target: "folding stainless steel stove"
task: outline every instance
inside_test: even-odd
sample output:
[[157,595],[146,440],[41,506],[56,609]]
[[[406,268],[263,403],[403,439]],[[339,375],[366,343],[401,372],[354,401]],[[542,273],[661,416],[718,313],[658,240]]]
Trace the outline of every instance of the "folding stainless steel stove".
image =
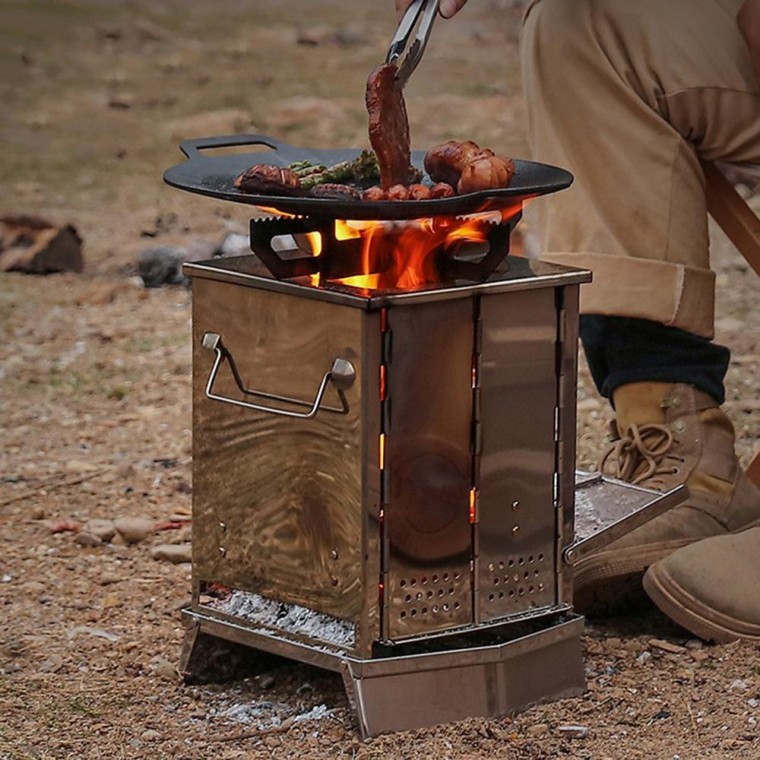
[[[184,613],[188,628],[181,666],[188,681],[221,676],[236,661],[223,641],[341,672],[362,737],[480,715],[500,715],[540,701],[579,693],[584,686],[580,636],[584,621],[572,612],[572,561],[665,508],[676,499],[598,478],[583,478],[583,531],[575,532],[575,423],[578,293],[590,274],[508,255],[509,237],[527,196],[547,191],[534,183],[530,192],[495,199],[488,213],[461,218],[460,207],[431,207],[431,218],[415,220],[397,203],[376,209],[311,204],[311,217],[254,221],[250,226],[253,255],[185,265],[193,285],[193,603]],[[205,184],[192,173],[170,175],[171,184],[224,198],[235,192],[217,178],[235,174],[226,164]],[[336,214],[354,210],[362,219],[406,218],[405,223],[344,223]],[[404,264],[432,234],[424,262],[409,277]],[[458,230],[472,224],[483,229],[477,244],[462,244]],[[543,166],[543,188],[556,189],[559,171]],[[603,509],[589,496],[596,492],[619,509]],[[366,242],[380,231],[383,243],[371,249]]]

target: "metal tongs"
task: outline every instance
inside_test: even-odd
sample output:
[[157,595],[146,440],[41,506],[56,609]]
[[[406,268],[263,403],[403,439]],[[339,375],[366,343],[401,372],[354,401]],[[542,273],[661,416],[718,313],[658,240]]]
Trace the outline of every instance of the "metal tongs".
[[431,32],[433,24],[438,14],[440,0],[414,0],[407,9],[390,44],[385,63],[397,65],[396,81],[399,88],[403,88],[421,60]]

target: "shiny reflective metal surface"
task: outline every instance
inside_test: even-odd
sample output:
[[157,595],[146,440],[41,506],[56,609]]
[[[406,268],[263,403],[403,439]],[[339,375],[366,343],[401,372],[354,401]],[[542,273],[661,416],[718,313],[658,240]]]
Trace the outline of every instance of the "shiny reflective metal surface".
[[[361,412],[362,338],[361,312],[333,305],[289,298],[284,295],[207,280],[195,280],[193,301],[194,365],[194,573],[199,580],[213,581],[313,608],[340,618],[358,621],[363,607],[361,580],[363,526],[361,508],[362,460]],[[352,363],[358,379],[345,393],[350,408],[347,414],[320,414],[311,419],[292,419],[239,407],[207,398],[204,389],[214,355],[202,348],[202,335],[208,332],[218,333],[235,358],[237,369],[246,386],[283,397],[302,398],[313,396],[315,381],[329,371],[336,357]],[[217,374],[216,387],[222,396],[244,400],[231,371],[225,366]],[[341,406],[334,388],[325,393],[326,404]]]
[[[578,287],[588,274],[511,257],[481,282],[459,281],[415,291],[370,291],[342,286],[315,286],[309,278],[287,282],[266,276],[246,257],[188,265],[193,280],[194,506],[193,606],[184,612],[189,634],[183,653],[184,672],[191,674],[215,637],[341,672],[364,736],[477,715],[499,715],[548,698],[577,692],[583,686],[579,618],[568,619],[573,486]],[[231,588],[231,595],[215,601],[205,593],[212,582]]]

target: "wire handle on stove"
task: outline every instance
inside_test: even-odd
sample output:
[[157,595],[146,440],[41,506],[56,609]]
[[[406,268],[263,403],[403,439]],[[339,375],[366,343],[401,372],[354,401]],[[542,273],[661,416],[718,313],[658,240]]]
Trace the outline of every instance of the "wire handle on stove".
[[[223,344],[219,333],[207,332],[202,335],[201,343],[202,347],[215,352],[215,358],[205,388],[205,395],[209,399],[267,413],[301,419],[312,419],[321,411],[342,414],[346,414],[351,411],[344,391],[353,385],[356,377],[355,367],[348,361],[340,358],[334,359],[331,369],[324,374],[320,382],[313,402],[247,389],[240,376],[232,355]],[[279,402],[308,408],[307,412],[297,412],[292,410],[258,404],[213,393],[213,388],[219,369],[226,358],[238,388],[244,394]],[[343,408],[322,406],[322,401],[329,383],[335,386]]]

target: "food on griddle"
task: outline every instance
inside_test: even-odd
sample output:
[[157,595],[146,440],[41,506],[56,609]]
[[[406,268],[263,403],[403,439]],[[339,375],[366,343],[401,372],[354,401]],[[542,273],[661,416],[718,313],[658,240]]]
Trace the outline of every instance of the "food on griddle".
[[302,189],[307,190],[320,184],[331,183],[363,185],[379,181],[380,171],[377,158],[371,150],[363,150],[358,157],[350,161],[344,161],[328,167],[321,165],[315,165],[306,160],[292,163],[289,168],[299,177]]
[[252,166],[234,180],[234,186],[245,192],[280,195],[296,195],[300,189],[300,181],[297,175],[291,170],[287,168],[264,164],[257,164]]
[[451,197],[455,195],[455,190],[450,184],[443,182],[437,182],[431,189],[431,198],[436,199]]
[[386,198],[390,201],[404,201],[410,198],[409,188],[402,184],[396,184],[388,188]]
[[335,183],[322,183],[311,188],[308,192],[309,197],[322,198],[326,198],[340,200],[359,200],[363,197],[361,191],[350,185]]
[[463,194],[508,186],[515,171],[515,166],[512,159],[493,155],[483,154],[471,159],[463,168],[457,187],[458,193]]
[[408,196],[410,200],[426,200],[431,198],[431,188],[426,185],[416,183],[409,186],[408,191]]
[[491,149],[482,149],[475,143],[471,141],[460,142],[451,140],[434,147],[427,152],[424,161],[425,168],[432,179],[437,182],[444,182],[456,188],[458,193],[463,194],[484,190],[503,188],[508,186],[514,174],[515,166],[512,159],[495,155]]
[[368,201],[380,201],[387,200],[387,195],[386,191],[382,188],[378,186],[372,186],[364,191],[362,195],[362,199]]
[[372,71],[367,82],[365,100],[369,118],[369,138],[380,165],[380,184],[385,190],[395,185],[406,185],[416,180],[411,164],[409,123],[402,91],[396,82],[397,67],[392,64],[382,64]]
[[425,156],[424,165],[427,172],[435,182],[444,182],[455,187],[466,163],[474,156],[482,152],[481,148],[475,143],[471,141],[459,141],[451,140],[430,149]]

